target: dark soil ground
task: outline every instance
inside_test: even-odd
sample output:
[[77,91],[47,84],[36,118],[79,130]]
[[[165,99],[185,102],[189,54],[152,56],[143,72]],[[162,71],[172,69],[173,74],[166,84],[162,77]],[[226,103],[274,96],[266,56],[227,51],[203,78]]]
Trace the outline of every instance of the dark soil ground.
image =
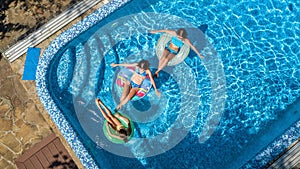
[[10,46],[11,46],[31,33],[46,23],[53,18],[69,8],[81,1],[78,0],[0,0],[0,31],[1,29],[0,36],[0,51],[1,53],[5,50]]

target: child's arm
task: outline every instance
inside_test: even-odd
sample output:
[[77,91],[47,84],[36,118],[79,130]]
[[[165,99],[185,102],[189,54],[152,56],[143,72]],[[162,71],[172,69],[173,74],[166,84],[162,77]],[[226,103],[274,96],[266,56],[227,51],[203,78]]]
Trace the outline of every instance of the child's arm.
[[129,67],[135,66],[139,65],[136,63],[128,64],[126,63],[118,64],[113,63],[109,65],[112,67],[116,67],[118,66]]
[[150,70],[146,70],[146,71],[150,78],[150,80],[155,90],[157,96],[159,97],[160,96],[160,92],[157,90],[155,82],[152,76],[152,74]]

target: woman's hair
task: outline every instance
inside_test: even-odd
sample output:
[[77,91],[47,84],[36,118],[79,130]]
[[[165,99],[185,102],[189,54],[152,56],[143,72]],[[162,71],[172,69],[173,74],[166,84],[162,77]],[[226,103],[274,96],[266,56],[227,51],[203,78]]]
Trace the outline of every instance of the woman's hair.
[[187,38],[187,31],[183,28],[181,28],[176,31],[177,35],[178,35],[184,38]]
[[128,136],[128,134],[126,130],[122,128],[122,129],[119,130],[119,134],[122,135]]
[[128,135],[128,134],[126,130],[124,129],[120,129],[119,132],[120,137],[122,138],[125,143],[128,142],[128,137],[127,139]]
[[142,68],[143,69],[148,70],[150,66],[150,65],[149,61],[142,59],[144,60],[139,61],[138,63],[138,67]]

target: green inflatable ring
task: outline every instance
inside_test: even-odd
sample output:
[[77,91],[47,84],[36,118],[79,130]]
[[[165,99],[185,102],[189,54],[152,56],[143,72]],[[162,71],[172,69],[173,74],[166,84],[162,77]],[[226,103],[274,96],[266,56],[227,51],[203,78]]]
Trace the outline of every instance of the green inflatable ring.
[[[107,120],[105,120],[103,126],[103,131],[107,139],[116,144],[122,144],[126,143],[124,141],[117,138],[112,137],[108,134],[108,130],[106,126],[107,122],[108,124]],[[120,115],[125,117],[129,119],[131,126],[132,131],[130,135],[126,138],[129,140],[132,138],[134,131],[134,125],[130,118],[127,116],[123,114],[119,113]],[[109,124],[109,129],[113,134],[118,135],[118,134]],[[126,127],[124,128],[128,128],[127,123],[121,119],[118,118],[121,123]]]

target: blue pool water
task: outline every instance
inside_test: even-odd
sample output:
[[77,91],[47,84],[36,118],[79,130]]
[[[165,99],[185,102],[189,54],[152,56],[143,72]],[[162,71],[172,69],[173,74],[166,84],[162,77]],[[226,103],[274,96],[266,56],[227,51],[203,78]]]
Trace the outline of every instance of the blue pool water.
[[[295,105],[299,105],[300,87],[299,39],[300,31],[299,9],[300,3],[295,1],[284,2],[274,1],[257,2],[245,1],[203,1],[190,0],[171,2],[164,0],[133,0],[75,38],[69,41],[55,53],[46,69],[45,79],[47,89],[53,102],[63,114],[76,134],[99,168],[239,168],[247,168],[247,163],[275,139],[296,122],[300,120],[300,114]],[[136,126],[133,139],[125,145],[116,145],[108,141],[102,132],[103,118],[94,103],[95,97],[100,97],[111,109],[115,108],[120,96],[115,87],[114,80],[119,69],[110,67],[110,63],[136,62],[143,58],[150,61],[152,73],[156,70],[158,61],[155,52],[155,46],[160,34],[148,34],[151,29],[176,29],[182,27],[187,28],[190,40],[207,59],[202,60],[192,51],[182,64],[164,69],[156,83],[162,95],[159,99],[153,90],[142,100],[131,102],[122,108],[122,112],[130,116]],[[39,67],[45,66],[40,62]],[[50,103],[44,103],[48,107]]]

